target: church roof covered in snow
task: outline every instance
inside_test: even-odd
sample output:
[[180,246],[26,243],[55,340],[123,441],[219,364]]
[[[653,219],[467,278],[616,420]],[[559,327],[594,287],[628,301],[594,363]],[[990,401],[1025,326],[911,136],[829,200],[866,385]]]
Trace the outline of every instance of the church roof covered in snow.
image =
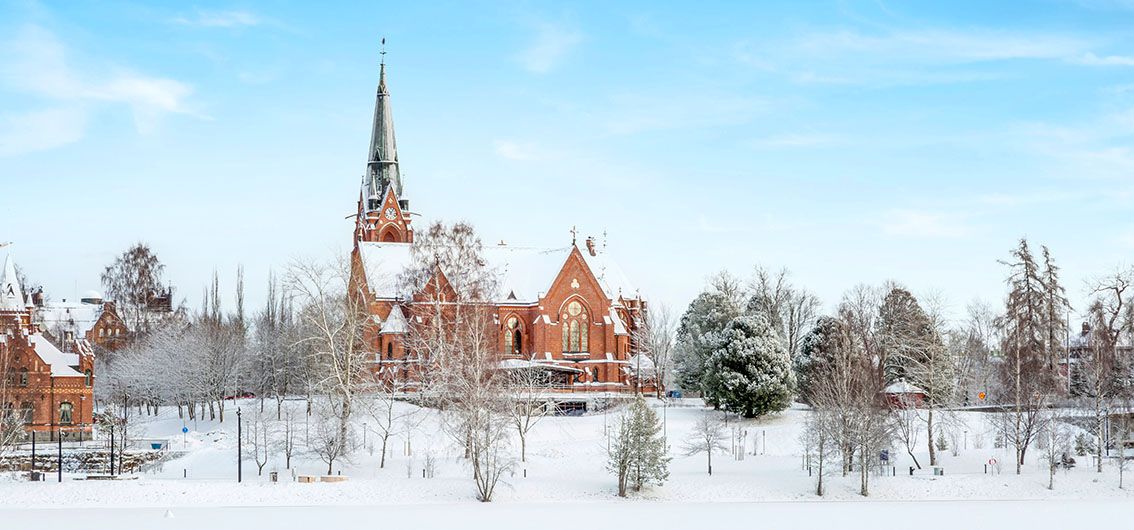
[[[499,288],[495,301],[504,304],[535,304],[550,288],[575,247],[546,248],[500,245],[495,245],[482,248],[482,255],[488,268],[498,274]],[[391,299],[406,295],[400,291],[400,276],[413,262],[410,243],[359,242],[359,248],[369,287],[377,298]],[[637,292],[620,267],[604,252],[592,256],[587,252],[581,252],[583,259],[608,297],[616,301],[620,296],[637,297]]]

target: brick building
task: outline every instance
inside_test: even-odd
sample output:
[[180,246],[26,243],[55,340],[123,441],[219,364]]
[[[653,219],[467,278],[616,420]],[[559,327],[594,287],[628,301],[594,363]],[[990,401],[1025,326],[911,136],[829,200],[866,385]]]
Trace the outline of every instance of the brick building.
[[[646,302],[595,238],[586,238],[581,247],[573,237],[569,245],[544,248],[499,244],[482,248],[483,267],[496,275],[497,292],[489,296],[502,366],[535,366],[550,373],[560,388],[568,390],[633,391],[635,363],[629,362],[636,352],[634,333],[645,317]],[[352,259],[353,280],[370,294],[369,310],[376,327],[368,339],[381,369],[413,373],[419,360],[405,345],[411,326],[422,321],[422,295],[400,291],[398,277],[412,264],[414,233],[409,202],[401,180],[384,60],[380,72],[367,162],[358,202]],[[434,273],[444,276],[444,269]]]
[[65,300],[58,302],[44,302],[42,294],[38,293],[32,295],[34,324],[57,343],[62,345],[67,352],[73,344],[84,339],[97,349],[115,351],[127,345],[129,332],[113,301],[104,301],[99,293],[89,292],[77,302]]
[[54,342],[33,323],[34,305],[30,298],[25,298],[15,272],[14,266],[9,256],[0,279],[0,371],[3,375],[0,385],[0,406],[3,414],[17,416],[29,430],[49,432],[52,440],[58,432],[65,437],[83,436],[90,433],[92,425],[94,354],[89,342],[77,337],[65,342]]

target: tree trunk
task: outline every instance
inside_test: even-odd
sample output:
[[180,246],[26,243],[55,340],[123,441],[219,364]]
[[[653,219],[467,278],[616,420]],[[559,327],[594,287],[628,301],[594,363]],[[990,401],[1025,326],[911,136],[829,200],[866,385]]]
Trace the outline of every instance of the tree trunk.
[[380,465],[380,469],[384,468],[386,457],[387,447],[387,443],[389,435],[387,434],[382,437],[381,450]]
[[868,481],[868,469],[866,455],[866,448],[864,445],[860,450],[860,463],[859,461],[861,486],[860,493],[863,496],[869,496]]
[[936,448],[934,443],[933,414],[933,408],[928,408],[927,423],[928,444],[929,452],[929,462],[930,466],[937,466],[937,461]]

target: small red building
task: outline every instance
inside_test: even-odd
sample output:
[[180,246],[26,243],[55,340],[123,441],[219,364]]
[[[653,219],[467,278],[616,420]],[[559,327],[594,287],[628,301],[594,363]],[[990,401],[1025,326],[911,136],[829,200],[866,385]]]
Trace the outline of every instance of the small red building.
[[927,393],[922,389],[903,380],[900,380],[889,385],[882,390],[887,402],[891,407],[903,409],[912,408],[919,408],[923,406],[927,398]]
[[61,344],[52,340],[31,321],[34,307],[30,299],[25,299],[15,273],[14,265],[9,256],[0,279],[0,373],[4,374],[0,386],[0,413],[18,418],[27,430],[49,432],[52,439],[58,434],[66,438],[82,436],[91,432],[92,426],[94,354],[89,342],[79,337]]

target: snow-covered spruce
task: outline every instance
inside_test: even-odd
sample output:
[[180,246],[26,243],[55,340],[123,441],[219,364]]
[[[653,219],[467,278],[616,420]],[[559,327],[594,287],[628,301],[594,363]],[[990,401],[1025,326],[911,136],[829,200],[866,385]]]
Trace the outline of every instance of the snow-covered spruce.
[[794,384],[794,376],[788,355],[775,329],[762,315],[745,315],[733,319],[725,328],[708,360],[704,384],[708,401],[726,410],[747,417],[755,417],[784,410],[790,405]]

